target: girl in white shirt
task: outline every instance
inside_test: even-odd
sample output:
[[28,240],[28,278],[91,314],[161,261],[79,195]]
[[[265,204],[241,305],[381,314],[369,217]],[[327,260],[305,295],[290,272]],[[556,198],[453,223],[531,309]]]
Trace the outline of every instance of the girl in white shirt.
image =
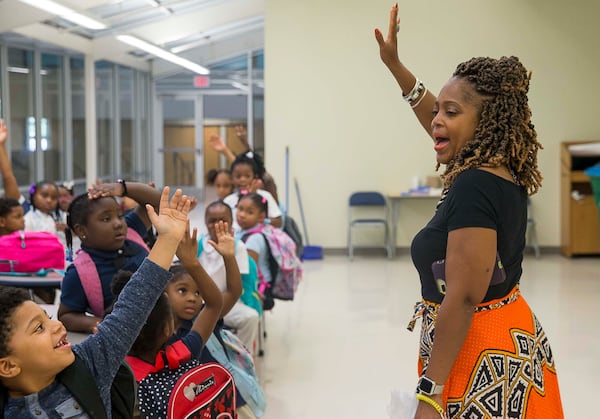
[[60,220],[58,205],[59,192],[57,187],[54,183],[46,181],[40,181],[30,187],[30,208],[25,215],[25,231],[49,232],[55,234],[64,246],[66,246],[66,241],[64,231],[67,225]]
[[[234,212],[237,205],[240,195],[250,192],[255,192],[262,196],[268,204],[268,212],[267,214],[268,222],[275,227],[282,227],[282,214],[276,201],[272,194],[262,188],[263,183],[262,180],[265,170],[262,160],[256,153],[249,151],[248,152],[238,155],[231,166],[232,178],[235,189],[235,191],[224,199],[224,202],[228,204]],[[239,225],[234,223],[234,230],[239,230]],[[238,218],[234,215],[234,221]]]

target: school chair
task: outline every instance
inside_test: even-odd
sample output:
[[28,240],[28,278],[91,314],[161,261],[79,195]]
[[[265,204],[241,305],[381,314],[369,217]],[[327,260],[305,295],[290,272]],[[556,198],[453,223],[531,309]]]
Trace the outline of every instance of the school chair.
[[[383,226],[384,230],[384,241],[382,245],[386,250],[389,259],[392,254],[389,239],[388,206],[386,198],[381,193],[374,191],[353,192],[349,197],[348,210],[348,235],[347,244],[349,257],[352,261],[354,253],[354,246],[352,234],[354,228],[361,226]],[[357,214],[365,210],[369,210],[369,217],[363,218]]]

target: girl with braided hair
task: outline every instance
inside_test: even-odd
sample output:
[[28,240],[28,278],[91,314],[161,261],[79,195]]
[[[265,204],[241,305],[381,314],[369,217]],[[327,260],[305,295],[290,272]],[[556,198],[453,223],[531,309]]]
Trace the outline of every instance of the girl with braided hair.
[[415,418],[465,417],[562,418],[563,414],[554,359],[544,330],[520,293],[519,284],[521,277],[527,219],[527,199],[541,187],[542,176],[537,166],[537,151],[542,148],[533,125],[527,97],[530,75],[517,57],[473,58],[460,64],[437,98],[400,61],[397,50],[398,4],[391,9],[387,38],[376,28],[375,37],[379,45],[381,58],[400,86],[404,97],[433,141],[438,168],[443,165],[444,192],[432,219],[414,238],[411,247],[411,255],[420,278],[422,299],[416,306],[409,331],[419,317],[423,320],[418,364],[419,378],[416,397],[419,401]]

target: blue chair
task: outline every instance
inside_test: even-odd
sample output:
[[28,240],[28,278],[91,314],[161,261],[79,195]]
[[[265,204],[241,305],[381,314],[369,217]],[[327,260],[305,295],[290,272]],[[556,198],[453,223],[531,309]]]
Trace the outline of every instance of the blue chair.
[[[352,193],[349,199],[349,213],[348,236],[348,241],[347,245],[350,259],[352,259],[354,254],[354,246],[352,238],[352,232],[354,227],[361,226],[383,226],[384,230],[384,241],[383,246],[386,250],[388,258],[391,258],[391,248],[389,242],[388,206],[387,201],[381,193],[373,191],[366,191],[364,192],[356,192]],[[367,218],[361,218],[354,215],[361,207],[363,211],[368,208],[376,210],[379,209],[381,215]]]

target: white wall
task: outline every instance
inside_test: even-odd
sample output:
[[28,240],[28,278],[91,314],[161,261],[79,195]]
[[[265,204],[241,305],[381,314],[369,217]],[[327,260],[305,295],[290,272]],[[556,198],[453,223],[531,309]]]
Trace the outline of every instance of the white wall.
[[[267,166],[284,189],[284,148],[289,144],[291,152],[291,175],[298,178],[311,243],[329,247],[344,247],[346,238],[347,198],[352,190],[377,189],[388,194],[408,189],[413,175],[425,176],[434,172],[435,158],[431,143],[402,99],[400,90],[380,59],[373,31],[376,26],[386,31],[392,1],[320,0],[267,0],[265,35],[265,140],[267,151]],[[401,29],[399,35],[399,50],[404,63],[437,94],[458,63],[474,56],[517,55],[533,74],[530,91],[533,120],[544,149],[539,156],[539,165],[545,178],[542,190],[532,198],[537,221],[539,243],[544,246],[558,246],[560,241],[559,204],[559,143],[568,140],[598,139],[600,132],[597,100],[600,92],[597,72],[600,61],[600,33],[596,20],[600,7],[595,1],[509,0],[500,2],[419,0],[400,2]],[[398,246],[408,246],[412,237],[431,215],[432,204],[413,204],[402,209],[398,237]],[[299,218],[297,201],[291,192],[291,214]]]

